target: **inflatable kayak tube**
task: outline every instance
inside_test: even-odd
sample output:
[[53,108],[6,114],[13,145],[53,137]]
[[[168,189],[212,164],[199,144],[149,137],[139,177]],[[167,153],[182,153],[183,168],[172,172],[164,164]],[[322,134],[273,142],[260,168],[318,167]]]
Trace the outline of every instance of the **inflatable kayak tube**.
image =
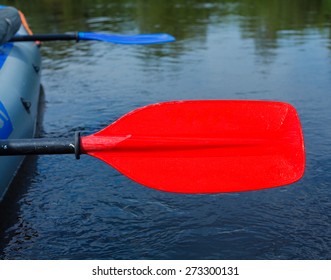
[[[22,42],[18,43],[5,43],[0,46],[0,139],[8,139],[29,138],[34,137],[36,130],[41,84],[40,82],[41,59],[38,42]],[[3,198],[24,159],[23,155],[10,157],[6,156],[0,156],[0,203]],[[31,32],[27,25],[23,14],[21,14],[22,24],[17,34],[25,35]]]

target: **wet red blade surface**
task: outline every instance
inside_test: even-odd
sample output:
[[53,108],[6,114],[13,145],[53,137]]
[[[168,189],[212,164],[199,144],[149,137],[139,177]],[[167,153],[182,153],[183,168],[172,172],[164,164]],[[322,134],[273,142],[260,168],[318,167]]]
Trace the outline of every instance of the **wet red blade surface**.
[[297,113],[293,106],[280,102],[258,101],[178,101],[168,102],[151,105],[132,111],[101,131],[81,139],[82,152],[98,158],[109,164],[125,175],[142,185],[164,191],[184,193],[205,193],[232,192],[263,189],[290,184],[298,180],[303,176],[305,164],[305,156],[302,130]]

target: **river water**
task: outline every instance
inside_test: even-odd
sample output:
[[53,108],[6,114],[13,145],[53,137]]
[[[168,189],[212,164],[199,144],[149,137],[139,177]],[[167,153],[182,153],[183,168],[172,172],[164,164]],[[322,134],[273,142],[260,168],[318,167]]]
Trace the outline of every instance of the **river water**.
[[289,102],[298,109],[304,132],[307,158],[305,175],[299,182],[285,187],[253,192],[209,195],[181,195],[161,192],[146,188],[133,182],[97,159],[84,156],[78,162],[72,155],[33,157],[26,161],[1,208],[0,239],[0,259],[331,259],[331,157],[329,153],[331,145],[331,1],[319,0],[265,1],[261,0],[221,1],[154,1],[124,0],[118,1],[31,0],[27,1],[5,1],[22,9],[35,33],[61,33],[69,31],[87,31],[126,34],[167,32],[175,36],[177,41],[170,44],[147,46],[128,46],[94,42],[49,42],[42,45],[43,64],[42,81],[45,91],[45,104],[41,135],[45,137],[70,137],[78,130],[88,134],[96,132],[131,110],[155,102],[183,99],[239,99],[276,100]]

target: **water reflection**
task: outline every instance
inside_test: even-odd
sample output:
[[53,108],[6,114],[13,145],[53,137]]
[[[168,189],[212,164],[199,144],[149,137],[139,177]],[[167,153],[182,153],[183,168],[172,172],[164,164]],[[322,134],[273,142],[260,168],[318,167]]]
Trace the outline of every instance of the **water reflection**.
[[[119,0],[113,1],[101,0],[96,4],[88,0],[43,0],[39,1],[33,0],[26,3],[19,1],[2,1],[6,4],[14,5],[22,9],[26,14],[31,25],[36,33],[50,33],[74,31],[99,31],[130,34],[137,33],[149,33],[166,32],[172,34],[177,38],[179,43],[172,49],[173,55],[177,55],[186,50],[189,40],[206,42],[210,28],[215,25],[219,28],[239,21],[241,38],[248,39],[254,39],[258,55],[265,57],[274,55],[273,49],[277,48],[281,39],[293,37],[301,37],[314,30],[330,40],[331,36],[330,28],[331,4],[329,0],[293,0],[289,3],[285,0],[274,0],[270,1],[256,0],[234,0],[202,1],[196,0],[188,2],[184,0],[155,1],[149,0]],[[65,46],[52,44],[49,48],[65,48]],[[162,55],[161,51],[156,51],[153,55]],[[329,40],[326,40],[326,47],[330,48]],[[199,48],[199,44],[194,47]]]

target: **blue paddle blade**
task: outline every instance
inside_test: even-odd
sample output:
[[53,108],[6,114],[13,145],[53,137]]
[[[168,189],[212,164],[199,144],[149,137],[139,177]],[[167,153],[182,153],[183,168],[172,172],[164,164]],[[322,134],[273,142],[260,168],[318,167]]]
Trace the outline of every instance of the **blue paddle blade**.
[[118,35],[98,33],[88,32],[78,32],[78,40],[94,40],[108,42],[116,44],[155,44],[171,42],[175,41],[175,39],[172,35],[162,33],[158,34],[150,34],[128,35]]

